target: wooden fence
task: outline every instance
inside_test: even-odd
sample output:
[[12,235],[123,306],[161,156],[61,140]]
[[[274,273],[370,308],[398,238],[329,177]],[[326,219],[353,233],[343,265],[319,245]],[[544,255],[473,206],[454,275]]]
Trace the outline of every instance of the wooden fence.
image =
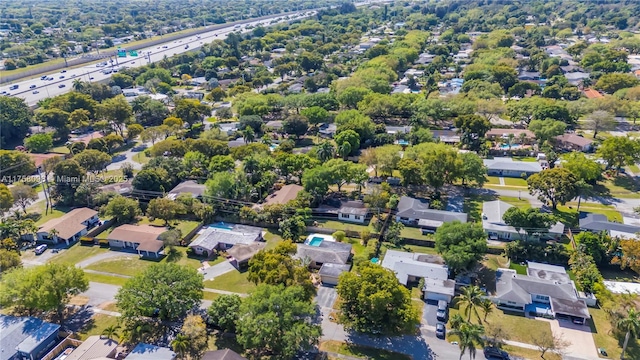
[[57,345],[44,356],[41,360],[51,360],[55,358],[67,348],[72,347],[76,348],[82,344],[82,341],[75,339],[71,338],[70,336],[66,336],[62,342]]

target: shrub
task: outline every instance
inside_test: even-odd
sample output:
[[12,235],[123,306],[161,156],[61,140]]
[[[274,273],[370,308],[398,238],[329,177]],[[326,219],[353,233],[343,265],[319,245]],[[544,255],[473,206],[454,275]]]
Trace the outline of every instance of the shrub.
[[346,237],[346,233],[343,231],[337,231],[332,234],[332,235],[338,242],[342,242],[344,241]]
[[109,241],[106,239],[99,239],[98,242],[101,247],[108,247],[109,245]]

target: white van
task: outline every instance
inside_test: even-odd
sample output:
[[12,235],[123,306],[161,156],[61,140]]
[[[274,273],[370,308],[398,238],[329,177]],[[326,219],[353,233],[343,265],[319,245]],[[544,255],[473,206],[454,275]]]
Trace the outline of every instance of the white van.
[[39,255],[45,252],[45,250],[49,247],[45,244],[41,245],[40,245],[35,248],[35,254],[38,255]]

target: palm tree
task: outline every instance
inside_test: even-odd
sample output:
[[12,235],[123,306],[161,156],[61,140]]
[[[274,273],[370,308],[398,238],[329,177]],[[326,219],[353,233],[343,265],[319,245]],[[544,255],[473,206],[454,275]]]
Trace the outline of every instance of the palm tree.
[[48,234],[49,238],[50,238],[55,241],[56,239],[57,241],[57,236],[59,233],[59,231],[55,229],[51,229]]
[[180,334],[171,342],[171,345],[174,351],[178,354],[181,359],[184,359],[187,352],[190,346],[190,341],[188,337],[184,335]]
[[617,321],[616,326],[618,330],[626,332],[622,350],[621,359],[624,359],[624,357],[630,336],[633,336],[634,339],[637,339],[640,334],[640,312],[633,308],[629,308],[625,317],[623,317]]
[[79,78],[76,78],[73,82],[72,86],[75,91],[80,91],[84,89],[85,85],[83,81]]
[[464,305],[464,313],[467,317],[467,321],[471,321],[471,315],[474,314],[480,323],[480,317],[478,311],[478,307],[480,307],[482,302],[484,298],[485,293],[477,286],[467,286],[462,288],[462,293],[458,297],[459,304]]
[[484,342],[483,339],[484,333],[484,329],[482,326],[466,322],[461,324],[459,329],[455,329],[450,332],[450,334],[455,335],[459,337],[460,360],[467,350],[469,353],[469,359],[475,359],[476,352],[476,348],[483,346]]
[[333,158],[335,149],[333,145],[330,142],[326,141],[319,145],[316,152],[318,159],[324,162],[332,158]]
[[513,133],[509,133],[511,134],[508,134],[507,141],[509,148],[509,150],[510,152],[515,138],[515,135]]
[[118,325],[113,325],[104,329],[102,333],[101,332],[101,337],[103,336],[109,339],[118,338],[120,337],[119,333],[117,332],[122,328]]
[[255,139],[255,133],[253,129],[251,127],[247,126],[244,131],[242,131],[243,138],[245,143],[250,143],[254,141]]
[[352,149],[351,144],[348,142],[344,142],[344,143],[340,145],[338,149],[338,153],[342,156],[345,161],[350,153],[351,153]]
[[486,324],[487,320],[487,316],[493,312],[494,306],[493,302],[491,300],[484,298],[480,304],[480,308],[481,308],[484,314],[484,318],[483,320]]
[[523,132],[519,134],[519,142],[522,146],[523,145],[526,143],[527,135],[527,134]]
[[143,342],[147,337],[147,336],[151,334],[151,326],[147,323],[141,323],[132,328],[130,334],[132,342]]
[[459,330],[461,325],[465,323],[465,321],[463,317],[458,313],[456,313],[449,319],[449,323],[452,329],[457,330]]

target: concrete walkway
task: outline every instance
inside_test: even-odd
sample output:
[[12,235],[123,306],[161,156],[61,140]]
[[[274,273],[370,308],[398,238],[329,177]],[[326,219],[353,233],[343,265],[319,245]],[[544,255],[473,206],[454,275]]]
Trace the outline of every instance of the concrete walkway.
[[499,177],[499,185],[501,186],[505,186],[505,181],[504,177]]

